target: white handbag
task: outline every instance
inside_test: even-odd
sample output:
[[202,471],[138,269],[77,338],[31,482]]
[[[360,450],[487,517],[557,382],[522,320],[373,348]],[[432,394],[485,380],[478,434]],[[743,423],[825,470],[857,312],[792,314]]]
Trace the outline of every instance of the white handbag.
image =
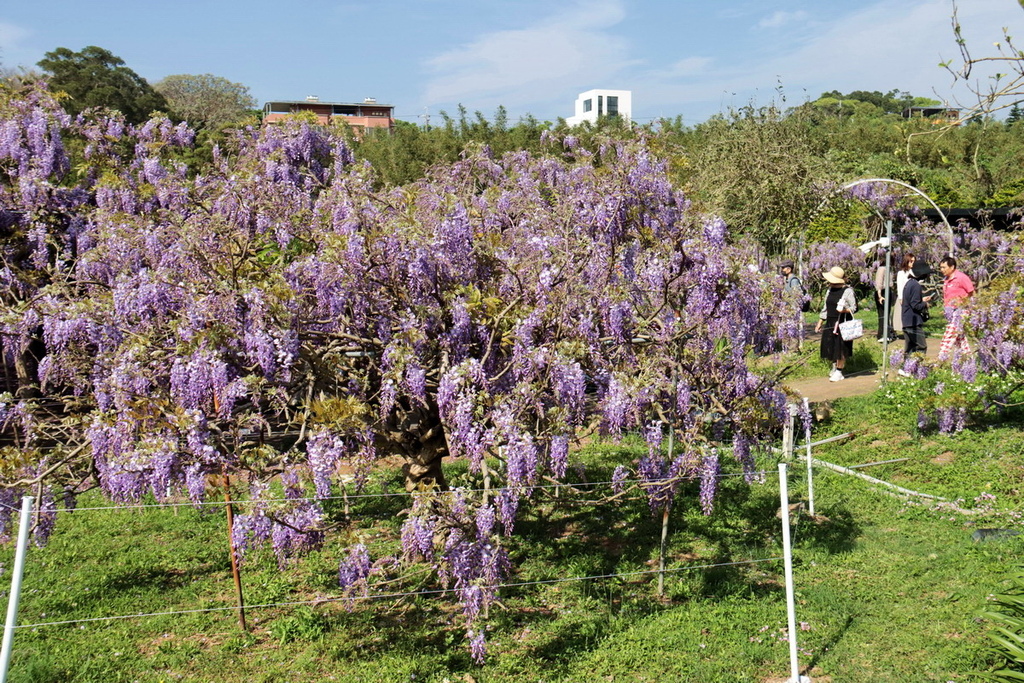
[[844,341],[850,341],[863,336],[863,325],[861,320],[856,319],[852,319],[841,323],[837,322],[834,332],[839,334]]

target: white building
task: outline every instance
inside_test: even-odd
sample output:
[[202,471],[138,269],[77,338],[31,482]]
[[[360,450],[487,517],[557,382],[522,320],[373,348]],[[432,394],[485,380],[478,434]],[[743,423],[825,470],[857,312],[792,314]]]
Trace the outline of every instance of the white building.
[[575,101],[575,115],[567,118],[566,123],[572,127],[586,121],[595,122],[600,118],[607,116],[619,116],[627,121],[631,120],[631,91],[623,90],[593,89],[580,94]]

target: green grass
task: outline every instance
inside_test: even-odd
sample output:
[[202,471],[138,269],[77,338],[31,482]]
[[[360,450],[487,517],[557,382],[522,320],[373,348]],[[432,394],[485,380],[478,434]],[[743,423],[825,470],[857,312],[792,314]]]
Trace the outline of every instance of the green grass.
[[[786,622],[780,543],[777,478],[770,474],[764,483],[748,486],[741,477],[726,477],[713,516],[700,514],[695,483],[683,487],[671,517],[665,596],[657,596],[652,574],[508,587],[488,617],[488,663],[478,667],[467,654],[459,608],[447,597],[390,598],[346,605],[330,602],[248,609],[249,632],[242,632],[232,610],[89,622],[88,617],[231,607],[234,599],[222,509],[82,510],[62,517],[48,547],[29,550],[19,624],[78,619],[73,624],[17,629],[11,682],[330,681],[757,681],[788,676],[788,644],[781,638]],[[1024,539],[972,542],[973,529],[1018,524],[1024,440],[1017,413],[951,437],[917,432],[912,393],[899,394],[836,401],[831,422],[816,427],[816,437],[857,429],[855,438],[824,445],[815,456],[844,466],[907,456],[909,460],[862,470],[914,490],[960,500],[956,511],[897,498],[869,483],[821,469],[815,473],[817,519],[801,517],[793,528],[802,663],[817,681],[974,681],[991,664],[986,633],[992,626],[979,615],[1021,556]],[[657,566],[661,523],[642,500],[631,499],[596,508],[565,492],[558,501],[539,497],[523,511],[516,538],[507,540],[518,582],[644,571]],[[396,549],[404,500],[400,497],[352,500],[352,523],[320,550],[281,571],[267,551],[249,556],[241,572],[249,604],[301,602],[336,596],[336,567],[347,543],[360,537],[378,554]],[[614,465],[638,457],[640,444],[628,439],[621,444],[595,444],[582,453],[589,481],[606,481]],[[398,473],[381,471],[371,490],[398,490]],[[794,500],[804,496],[803,467],[793,466],[790,490]],[[388,589],[413,592],[434,585],[415,576]],[[452,479],[469,481],[463,463],[451,465]],[[2,549],[0,562],[11,567],[12,548]],[[776,463],[767,457],[760,464],[771,473]]]

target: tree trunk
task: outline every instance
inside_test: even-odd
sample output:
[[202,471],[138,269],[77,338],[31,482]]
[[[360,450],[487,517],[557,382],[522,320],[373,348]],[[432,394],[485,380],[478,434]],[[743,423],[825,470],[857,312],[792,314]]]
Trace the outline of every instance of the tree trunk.
[[34,334],[27,348],[15,355],[15,369],[18,385],[16,393],[16,398],[35,398],[41,396],[38,380],[38,368],[39,360],[45,353],[45,348],[39,337],[43,330],[38,327],[38,332]]
[[447,445],[442,431],[438,429],[438,434],[422,443],[419,449],[407,451],[404,455],[406,461],[403,466],[403,471],[405,475],[405,487],[407,491],[413,491],[425,488],[434,488],[447,491],[448,487],[442,468],[443,457],[447,454]]
[[389,452],[400,455],[404,458],[403,471],[405,475],[405,487],[408,492],[426,488],[449,489],[442,470],[443,457],[448,454],[447,443],[437,408],[432,404],[428,406],[417,405],[413,407],[405,406],[404,410],[396,410],[389,421],[386,447]]

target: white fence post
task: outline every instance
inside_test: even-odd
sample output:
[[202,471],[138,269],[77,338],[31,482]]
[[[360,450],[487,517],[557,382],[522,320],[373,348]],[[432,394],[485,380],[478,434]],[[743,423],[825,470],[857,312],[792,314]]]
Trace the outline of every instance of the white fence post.
[[784,460],[792,460],[795,448],[795,417],[797,413],[797,407],[795,403],[787,403],[787,410],[788,416],[783,425],[783,436],[782,451]]
[[[812,459],[811,434],[810,422],[805,427],[806,456],[809,515],[814,516],[815,512]],[[803,403],[805,414],[809,414],[809,401],[805,396]]]
[[6,683],[8,673],[21,589],[21,583],[28,540],[28,536],[31,525],[31,515],[34,499],[30,496],[24,496],[19,523],[19,529],[15,559],[11,583],[6,620],[2,644],[0,651],[0,683]]
[[797,625],[795,609],[795,595],[792,571],[792,551],[790,529],[787,469],[786,463],[779,463],[779,474],[784,558],[787,605],[788,631],[791,677],[786,683],[811,683],[811,679],[799,674],[797,638]]

